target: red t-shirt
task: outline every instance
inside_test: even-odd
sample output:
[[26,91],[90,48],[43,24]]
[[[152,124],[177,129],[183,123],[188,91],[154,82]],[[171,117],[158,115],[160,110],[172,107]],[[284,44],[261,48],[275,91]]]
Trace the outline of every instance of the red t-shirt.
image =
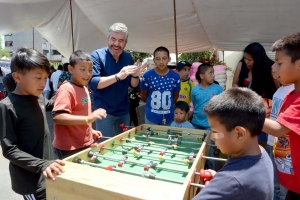
[[281,107],[279,117],[278,115],[277,121],[291,130],[286,136],[279,137],[274,151],[275,162],[277,167],[278,176],[280,184],[281,184],[288,189],[300,194],[300,92],[293,94],[293,91],[290,91],[286,96]]
[[[68,113],[73,115],[88,116],[91,112],[91,102],[89,94],[87,88],[75,85],[69,82],[64,82],[59,88],[56,94],[54,107],[52,112],[59,113]],[[58,149],[67,151],[82,148],[88,146],[93,142],[92,135],[92,129],[91,124],[73,125],[66,125],[54,124],[54,137],[53,146]]]

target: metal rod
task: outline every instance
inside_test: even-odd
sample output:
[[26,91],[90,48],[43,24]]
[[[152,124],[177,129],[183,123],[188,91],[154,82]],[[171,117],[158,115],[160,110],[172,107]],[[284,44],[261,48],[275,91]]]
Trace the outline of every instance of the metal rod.
[[[157,167],[155,168],[168,170],[181,172],[185,173],[189,173],[189,171],[176,169],[163,167],[157,166],[155,166]],[[88,154],[91,152],[94,154],[93,156],[100,157],[105,158],[103,159],[108,159],[116,161],[122,161],[119,159],[113,158],[102,155],[99,154],[95,155],[94,152],[90,151]],[[124,163],[131,163],[143,166],[147,165],[146,164],[138,163],[140,162],[130,161],[126,159],[125,161],[124,159]]]
[[72,52],[74,52],[74,40],[73,29],[74,31],[73,26],[73,19],[72,4],[72,0],[69,0],[70,4],[70,11],[71,25],[71,29],[72,43]]
[[[186,156],[190,156],[189,155],[188,153],[174,152],[170,152],[165,149],[166,151],[163,153],[174,154]],[[150,148],[144,147],[146,146],[140,146],[142,147],[141,150],[145,149],[146,150],[160,152],[164,151],[162,150],[158,150]],[[124,144],[114,144],[112,145],[123,146],[131,148],[135,148],[135,146],[128,145]]]
[[190,183],[190,185],[195,187],[204,188],[205,186],[205,185],[193,183]]
[[[182,143],[191,144],[195,144],[200,145],[203,143],[198,142],[194,142],[180,141]],[[168,141],[168,139],[162,138],[148,137],[153,139],[156,140],[161,140]],[[134,136],[136,137],[143,138],[147,138],[146,135],[142,135],[144,136]]]
[[165,130],[153,129],[150,127],[148,127],[147,130],[150,131],[156,131],[167,132],[167,133],[172,135],[174,133],[180,134],[195,135],[199,136],[201,135],[205,135],[207,134],[199,133],[192,133],[184,131],[172,130],[171,129]]
[[177,23],[176,8],[176,0],[173,0],[174,16],[174,22],[175,38],[175,44],[176,60],[176,66],[178,62],[178,53],[177,38]]
[[[123,172],[131,174],[140,176],[152,179],[154,179],[166,181],[181,184],[183,184],[183,182],[178,181],[170,179],[158,177],[154,174],[151,176],[146,173],[139,174],[139,173],[128,170],[119,169],[114,167],[115,168],[111,168],[112,171]],[[77,157],[75,157],[74,159],[73,157],[73,162],[81,164],[89,165],[91,166],[100,168],[104,169],[108,168],[106,166],[99,164],[98,164],[87,162]]]
[[214,160],[218,161],[227,162],[227,159],[217,158],[205,156],[201,156],[201,158],[204,158],[210,160]]
[[172,146],[176,144],[170,145],[166,145],[158,143],[154,143],[154,141],[152,145],[151,142],[147,142],[146,140],[146,142],[135,140],[126,139],[122,139],[122,141],[131,142],[135,142],[139,143],[146,144],[149,146],[155,145],[162,146],[175,149],[179,148],[183,149],[187,149],[188,148],[188,149],[199,150],[199,148],[184,147],[179,147],[181,146],[176,145],[177,147],[175,148]]
[[35,48],[34,45],[34,36],[35,38],[34,33],[34,26],[32,29],[33,33],[32,31],[33,35],[33,50]]

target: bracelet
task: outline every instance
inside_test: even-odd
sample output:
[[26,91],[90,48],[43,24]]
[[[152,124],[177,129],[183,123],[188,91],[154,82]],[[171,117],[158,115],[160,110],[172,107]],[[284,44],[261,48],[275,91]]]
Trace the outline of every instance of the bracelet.
[[140,77],[138,76],[133,76],[131,75],[132,78],[136,78],[136,79]]
[[116,74],[115,77],[117,82],[121,80],[120,79]]
[[86,120],[86,124],[89,124],[88,118],[87,116],[85,122]]

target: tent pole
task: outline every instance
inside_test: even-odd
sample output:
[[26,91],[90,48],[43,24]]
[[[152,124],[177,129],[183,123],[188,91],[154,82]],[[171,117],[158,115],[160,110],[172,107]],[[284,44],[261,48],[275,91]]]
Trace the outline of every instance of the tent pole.
[[176,13],[176,0],[173,0],[174,15],[174,22],[175,36],[175,45],[176,59],[176,66],[178,62],[178,54],[177,39],[177,28]]
[[33,50],[34,48],[34,26],[32,29],[33,33],[32,31],[33,37]]
[[73,23],[72,8],[72,0],[69,0],[70,4],[70,11],[71,25],[71,29],[72,43],[72,52],[74,52],[74,42],[73,27]]

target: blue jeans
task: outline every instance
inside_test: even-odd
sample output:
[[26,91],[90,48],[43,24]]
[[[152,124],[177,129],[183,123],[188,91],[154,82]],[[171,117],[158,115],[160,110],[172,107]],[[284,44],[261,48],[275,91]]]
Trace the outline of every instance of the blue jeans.
[[153,125],[157,125],[170,126],[172,122],[171,122],[167,124],[157,124],[153,122],[148,119],[147,118],[145,115],[145,124]]
[[284,200],[286,196],[288,190],[278,182],[278,177],[276,169],[276,166],[274,158],[273,150],[273,146],[267,145],[267,148],[269,152],[269,155],[273,164],[274,174],[274,200]]
[[[123,132],[122,127],[121,129],[120,124],[124,124],[123,123],[127,126],[129,126],[130,116],[128,112],[127,114],[126,114],[122,116],[116,116],[108,114],[107,113],[107,117],[100,120],[98,118],[96,121],[96,129],[100,131],[101,131],[102,135],[106,137],[113,137]],[[103,140],[105,140],[104,138]]]

